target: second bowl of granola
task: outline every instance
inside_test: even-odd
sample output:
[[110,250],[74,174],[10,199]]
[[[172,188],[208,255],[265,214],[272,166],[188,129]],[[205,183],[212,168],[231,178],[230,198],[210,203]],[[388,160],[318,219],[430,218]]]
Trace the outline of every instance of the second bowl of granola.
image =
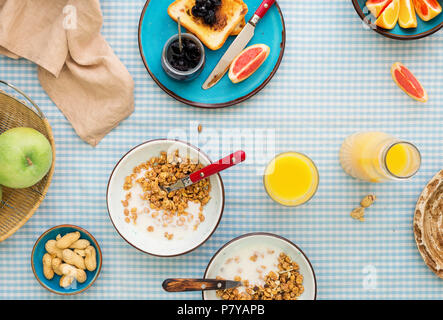
[[211,163],[211,159],[199,149],[187,143],[176,140],[161,139],[145,142],[135,147],[125,154],[115,167],[109,179],[107,191],[107,207],[112,222],[117,231],[129,244],[143,252],[160,257],[172,257],[188,253],[196,249],[208,240],[216,229],[221,219],[223,213],[225,196],[223,183],[220,175],[214,175],[184,189],[167,194],[162,187],[169,185]]
[[210,300],[315,300],[317,295],[317,286],[314,270],[309,260],[302,250],[288,239],[269,233],[250,233],[238,237],[230,241],[218,250],[208,264],[204,275],[204,279],[221,279],[243,281],[243,286],[233,289],[213,291],[203,291],[203,300]]

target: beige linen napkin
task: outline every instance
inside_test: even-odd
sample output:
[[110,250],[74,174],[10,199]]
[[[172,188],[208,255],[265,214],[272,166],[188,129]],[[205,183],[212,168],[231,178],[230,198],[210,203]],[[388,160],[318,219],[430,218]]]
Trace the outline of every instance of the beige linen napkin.
[[16,59],[22,57],[38,64],[38,77],[43,88],[72,125],[78,135],[85,141],[94,146],[108,133],[134,111],[134,84],[130,74],[114,53],[100,33],[100,29],[103,21],[98,0],[0,0],[0,54]]

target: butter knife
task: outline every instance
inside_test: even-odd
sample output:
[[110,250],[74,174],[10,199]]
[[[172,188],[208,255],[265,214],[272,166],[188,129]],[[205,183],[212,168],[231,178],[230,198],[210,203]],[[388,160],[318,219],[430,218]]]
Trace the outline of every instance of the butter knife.
[[247,45],[250,41],[254,35],[256,24],[262,19],[269,9],[275,2],[277,0],[264,0],[251,18],[243,29],[230,46],[226,52],[222,57],[218,63],[205,82],[202,87],[205,91],[215,85],[221,80],[228,70],[232,62],[238,55]]
[[167,279],[163,282],[162,286],[165,291],[172,292],[200,291],[215,290],[221,290],[239,287],[242,286],[242,282],[238,281],[227,280],[209,279]]

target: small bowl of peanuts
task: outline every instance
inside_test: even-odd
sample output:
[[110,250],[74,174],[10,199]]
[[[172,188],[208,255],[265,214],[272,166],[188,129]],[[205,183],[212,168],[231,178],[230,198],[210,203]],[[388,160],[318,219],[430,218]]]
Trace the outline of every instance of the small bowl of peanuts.
[[91,287],[98,277],[101,269],[102,261],[102,256],[100,247],[94,237],[87,231],[80,227],[72,225],[59,225],[48,230],[41,235],[36,242],[33,248],[31,256],[31,265],[36,278],[42,286],[51,292],[61,295],[72,295],[81,293]]
[[317,284],[314,270],[308,258],[299,247],[287,239],[275,234],[255,232],[243,235],[231,240],[218,250],[208,264],[203,279],[209,279],[232,280],[242,282],[241,286],[225,290],[203,291],[203,300],[315,300],[317,295]]

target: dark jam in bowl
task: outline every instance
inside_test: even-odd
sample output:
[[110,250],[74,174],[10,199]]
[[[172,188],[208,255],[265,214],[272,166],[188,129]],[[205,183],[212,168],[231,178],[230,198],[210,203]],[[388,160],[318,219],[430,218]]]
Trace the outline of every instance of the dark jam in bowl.
[[201,53],[199,48],[195,42],[191,40],[186,38],[182,38],[182,50],[180,51],[179,43],[178,39],[172,42],[167,51],[167,59],[169,63],[174,69],[185,72],[193,69],[198,66],[201,59]]

